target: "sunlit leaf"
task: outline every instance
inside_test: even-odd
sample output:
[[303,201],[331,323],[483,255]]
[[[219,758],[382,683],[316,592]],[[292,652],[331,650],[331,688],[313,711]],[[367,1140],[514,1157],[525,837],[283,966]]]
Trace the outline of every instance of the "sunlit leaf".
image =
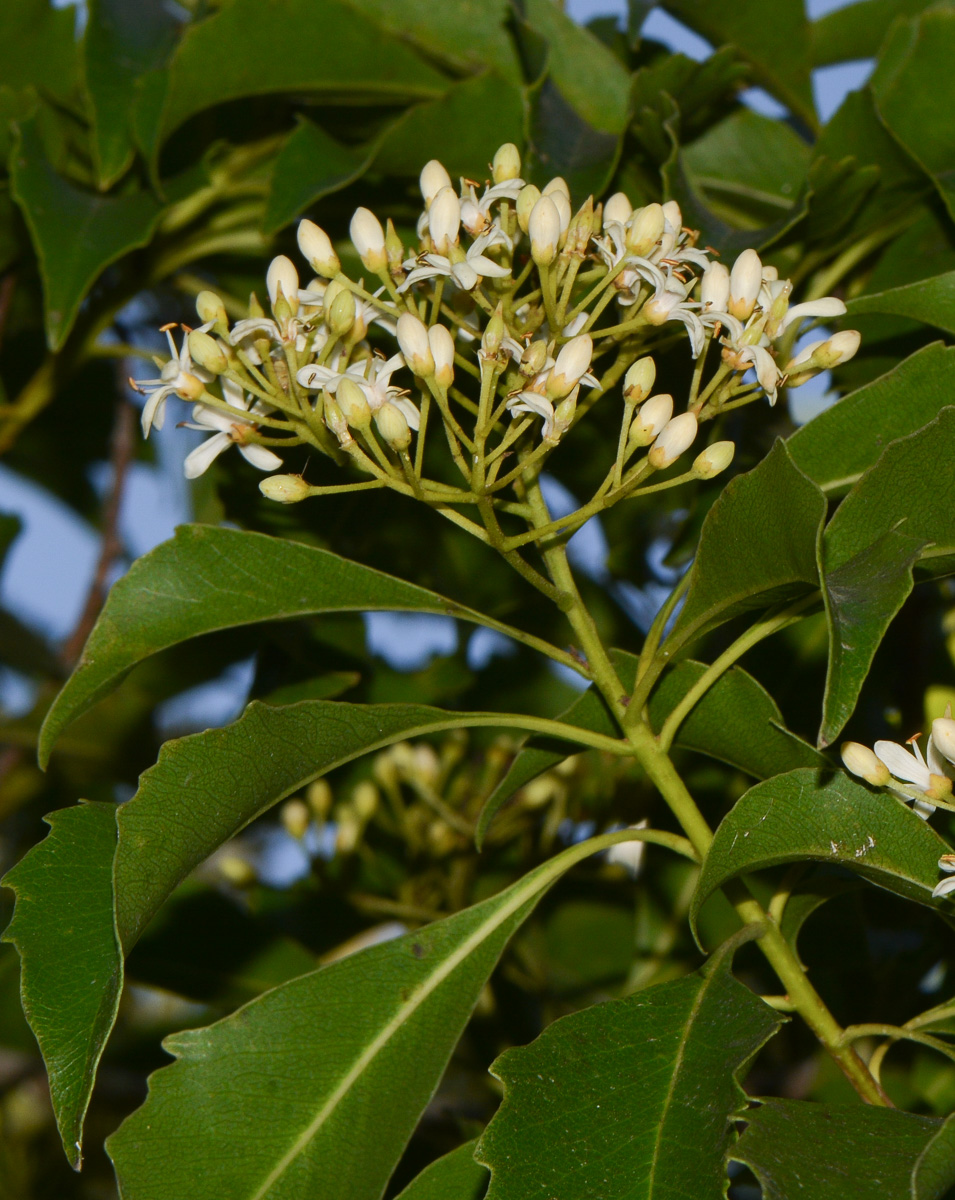
[[876,57],[887,30],[895,19],[914,15],[928,7],[932,0],[852,0],[852,2],[825,13],[812,23],[812,59],[815,66],[824,66],[841,62]]
[[884,291],[861,296],[849,301],[847,307],[849,316],[876,313],[907,317],[950,332],[955,332],[955,270]]

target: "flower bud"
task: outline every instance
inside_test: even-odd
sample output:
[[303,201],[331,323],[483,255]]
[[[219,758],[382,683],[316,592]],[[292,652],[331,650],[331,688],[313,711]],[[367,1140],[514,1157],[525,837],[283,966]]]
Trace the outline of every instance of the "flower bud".
[[335,394],[338,405],[348,425],[359,430],[365,430],[369,428],[371,421],[371,409],[367,398],[361,387],[347,375],[339,379]]
[[323,415],[326,426],[338,439],[342,446],[347,446],[354,440],[349,432],[347,422],[340,406],[334,395],[326,389],[323,393]]
[[366,269],[377,275],[381,274],[387,269],[387,257],[384,232],[378,218],[367,208],[359,207],[352,217],[349,230],[351,239]]
[[824,369],[829,369],[840,365],[850,360],[857,353],[861,340],[859,332],[852,330],[846,330],[835,334],[816,350],[815,357]]
[[699,454],[693,463],[692,470],[700,479],[710,479],[727,469],[734,457],[735,451],[735,444],[731,441],[719,441],[712,444]]
[[569,394],[590,367],[593,351],[593,341],[589,334],[581,334],[567,342],[558,353],[555,364],[547,380],[546,391],[550,400],[557,400]]
[[675,309],[686,300],[682,292],[675,292],[666,290],[647,299],[642,309],[642,314],[647,323],[654,325],[662,325],[668,320]]
[[356,815],[362,823],[366,823],[374,816],[379,804],[379,792],[375,784],[369,780],[363,780],[357,784],[352,794],[351,805]]
[[443,188],[452,186],[452,181],[445,167],[437,159],[432,159],[422,168],[419,179],[420,188],[425,204],[425,208],[429,208],[434,199]]
[[561,229],[561,218],[556,206],[550,197],[542,195],[533,207],[528,224],[528,233],[530,238],[532,259],[539,266],[549,266],[556,258]]
[[730,293],[730,277],[729,272],[725,265],[719,262],[712,262],[707,266],[701,278],[700,295],[701,304],[704,311],[726,312]]
[[492,358],[496,357],[501,347],[506,330],[503,314],[503,307],[500,302],[489,320],[482,336],[482,351],[485,358]]
[[333,798],[331,787],[325,778],[313,781],[306,790],[305,799],[316,821],[324,821],[330,812]]
[[632,364],[628,370],[624,379],[623,392],[625,403],[635,405],[642,403],[649,395],[655,382],[656,372],[655,362],[651,356],[645,356]]
[[297,840],[301,840],[307,831],[310,823],[310,813],[305,803],[297,799],[291,799],[281,806],[280,818],[285,831]]
[[934,720],[932,724],[932,742],[942,755],[955,765],[955,721],[950,717],[942,717]]
[[220,874],[226,882],[237,888],[249,887],[255,883],[257,878],[255,870],[246,859],[237,854],[227,853],[218,858],[217,863]]
[[633,211],[631,204],[625,193],[617,192],[607,199],[604,204],[603,215],[603,223],[605,228],[610,222],[616,222],[625,225]]
[[208,334],[194,329],[188,336],[188,350],[193,361],[214,375],[221,375],[228,368],[228,360],[226,355],[215,339]]
[[461,207],[459,198],[453,188],[449,186],[441,189],[434,198],[429,209],[429,231],[436,250],[439,254],[448,255],[451,247],[458,244],[461,219]]
[[339,273],[341,269],[340,261],[326,232],[315,223],[307,219],[302,219],[298,225],[297,238],[299,249],[317,275],[330,279]]
[[571,426],[575,416],[579,391],[579,387],[575,387],[571,393],[557,404],[555,408],[552,430],[550,435],[543,439],[556,445],[560,438]]
[[206,324],[211,323],[219,336],[226,337],[228,332],[228,320],[226,310],[220,297],[215,293],[209,290],[202,290],[196,298],[196,309],[202,323]]
[[407,420],[402,412],[394,404],[387,402],[380,407],[375,415],[376,424],[383,440],[393,449],[397,451],[406,450],[411,442],[411,432]]
[[665,220],[662,206],[657,203],[653,203],[633,212],[626,230],[626,246],[629,252],[644,258],[659,241],[665,230]]
[[583,258],[586,254],[593,229],[593,218],[594,214],[593,197],[590,195],[571,220],[564,249],[566,254],[575,254]]
[[519,367],[521,375],[530,378],[540,373],[544,369],[547,359],[547,344],[543,341],[539,340],[530,342],[524,349]]
[[350,808],[340,805],[336,811],[337,830],[336,835],[336,852],[343,855],[352,854],[357,848],[361,839],[362,828],[357,816]]
[[553,197],[557,193],[563,194],[569,205],[570,199],[570,192],[569,187],[563,177],[557,176],[549,181],[543,189],[542,195]]
[[329,304],[328,293],[331,289],[326,290],[325,305],[325,321],[330,331],[341,338],[351,332],[355,323],[357,312],[355,297],[349,289],[343,287],[340,291],[333,295]]
[[681,210],[679,204],[674,200],[669,200],[662,205],[662,210],[666,227],[668,231],[675,234],[679,234],[682,228],[683,220]]
[[405,249],[401,238],[395,229],[392,219],[388,218],[386,225],[386,235],[385,239],[386,253],[389,269],[394,277],[401,272],[402,264],[405,258]]
[[428,329],[428,339],[432,356],[434,361],[434,374],[436,384],[443,389],[450,386],[454,378],[454,340],[449,330],[444,325],[436,324]]
[[729,301],[727,311],[732,315],[743,321],[748,320],[754,309],[762,282],[762,262],[754,249],[746,249],[739,255],[734,264],[730,276]]
[[639,409],[631,425],[628,440],[631,446],[645,446],[654,441],[667,425],[673,414],[673,395],[663,393],[653,396]]
[[293,314],[297,310],[299,279],[297,271],[291,260],[286,255],[279,255],[272,259],[267,272],[266,281],[271,304],[274,311],[278,300],[280,291]]
[[859,777],[876,787],[885,786],[891,779],[890,771],[870,748],[855,742],[845,742],[841,747],[841,757],[846,768],[850,773]]
[[554,205],[558,213],[560,234],[562,238],[568,231],[572,216],[572,211],[569,199],[561,190],[555,190],[549,194],[548,198]]
[[435,372],[435,363],[430,344],[428,329],[421,320],[410,312],[404,312],[397,320],[397,341],[407,364],[416,375],[423,378],[432,377]]
[[671,419],[656,439],[648,455],[648,461],[654,469],[661,470],[671,465],[691,446],[697,435],[698,425],[696,415],[687,411]]
[[494,156],[492,163],[492,174],[493,182],[497,184],[519,178],[521,171],[521,157],[517,146],[512,143],[506,143],[499,147]]
[[528,184],[519,192],[515,206],[519,226],[524,233],[528,233],[530,215],[541,196],[540,190],[534,185]]
[[281,503],[288,504],[297,503],[309,497],[311,490],[309,486],[300,475],[274,475],[261,480],[259,484],[259,489],[266,498]]

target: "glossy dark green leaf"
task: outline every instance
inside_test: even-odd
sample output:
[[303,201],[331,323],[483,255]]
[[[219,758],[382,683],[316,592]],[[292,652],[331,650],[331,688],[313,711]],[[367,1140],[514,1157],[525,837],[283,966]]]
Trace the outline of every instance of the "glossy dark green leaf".
[[783,441],[777,441],[769,455],[753,470],[732,480],[708,513],[693,567],[688,597],[667,640],[681,646],[739,613],[796,599],[818,587],[817,543],[827,507],[819,488],[796,467]]
[[213,105],[245,97],[287,92],[391,102],[438,96],[446,89],[448,80],[397,37],[390,36],[350,5],[334,0],[268,0],[235,0],[186,30],[171,61],[168,74],[154,73],[141,93],[135,120],[137,140],[149,161],[154,162],[164,141],[192,116]]
[[276,156],[262,229],[268,234],[273,233],[300,215],[311,205],[352,183],[364,173],[374,156],[374,147],[341,145],[319,126],[301,117],[299,123]]
[[12,157],[11,172],[13,195],[23,211],[39,260],[43,281],[47,341],[52,350],[60,348],[71,330],[84,297],[105,268],[125,254],[148,243],[162,210],[156,198],[147,191],[134,191],[119,197],[104,197],[85,192],[57,174],[46,160],[35,117],[20,124],[18,142]]
[[122,959],[113,910],[112,864],[116,841],[116,808],[110,804],[86,804],[54,812],[46,819],[52,831],[5,876],[2,884],[13,889],[17,897],[14,917],[2,937],[16,945],[22,962],[21,991],[24,1012],[38,1041],[48,1070],[51,1098],[66,1155],[75,1170],[82,1162],[82,1128],[102,1050],[116,1016],[122,984]]
[[180,527],[175,537],[137,561],[112,590],[75,671],[48,714],[41,734],[40,757],[44,764],[61,729],[108,692],[131,667],[158,651],[205,632],[253,623],[334,611],[398,610],[432,612],[474,621],[513,635],[515,631],[436,594],[322,550],[257,534],[204,525]]
[[[507,941],[551,883],[576,862],[608,843],[605,837],[569,849],[492,898],[388,943],[375,946],[276,988],[215,1025],[166,1038],[164,1046],[178,1061],[151,1076],[148,1099],[107,1142],[125,1200],[180,1200],[185,1193],[197,1200],[291,1200],[322,1193],[332,1179],[335,1193],[351,1200],[378,1200]],[[265,1097],[273,1120],[260,1120]]]
[[[824,766],[826,760],[811,746],[785,727],[781,712],[770,694],[750,675],[740,667],[734,667],[716,681],[690,712],[677,731],[675,743],[723,761],[761,780],[800,767]],[[658,731],[671,711],[706,670],[705,664],[686,659],[664,676],[651,695],[649,709],[651,725]]]
[[931,173],[950,212],[955,211],[955,111],[946,103],[939,103],[925,83],[926,79],[944,80],[955,49],[955,10],[936,6],[915,19],[895,23],[884,46],[871,83],[879,110],[887,125],[911,154]]
[[876,313],[907,317],[949,332],[955,332],[955,271],[950,271],[885,291],[861,296],[849,301],[847,307],[849,316]]
[[816,125],[816,117],[810,81],[811,51],[811,31],[802,0],[782,0],[774,5],[772,19],[767,19],[764,0],[736,0],[731,5],[716,0],[666,0],[663,7],[705,37],[716,47],[731,43],[752,67],[754,79],[774,95],[812,128]]
[[0,8],[0,79],[8,88],[21,89],[31,85],[62,102],[71,99],[77,80],[76,13],[72,6],[58,10],[46,0],[7,0]]
[[145,71],[161,66],[173,47],[181,24],[165,0],[138,0],[134,6],[123,0],[90,0],[83,46],[84,80],[92,115],[92,138],[100,187],[107,188],[123,173],[133,158],[133,146],[130,116],[136,92],[136,81]]
[[800,1196],[817,1200],[875,1200],[879,1197],[908,1200],[941,1200],[945,1193],[931,1184],[915,1189],[914,1174],[918,1160],[942,1124],[937,1119],[863,1104],[841,1106],[796,1100],[767,1099],[745,1113],[747,1127],[730,1157],[749,1166],[763,1187],[764,1200],[793,1200]]
[[531,1195],[577,1200],[624,1196],[642,1200],[720,1200],[724,1195],[724,1155],[734,1140],[730,1119],[744,1098],[736,1075],[778,1028],[782,1019],[730,974],[732,951],[722,950],[700,971],[671,983],[650,987],[622,1000],[610,1000],[554,1022],[530,1046],[506,1051],[491,1068],[506,1088],[503,1103],[479,1142],[476,1156],[492,1170],[488,1200],[523,1200]]
[[481,1200],[485,1193],[489,1177],[488,1169],[475,1161],[473,1155],[477,1140],[473,1139],[445,1155],[427,1167],[400,1194],[397,1200]]
[[352,688],[359,682],[361,677],[359,672],[337,671],[283,686],[261,697],[262,701],[275,706],[295,703],[305,700],[328,700],[335,699]]
[[955,1183],[955,1119],[950,1117],[945,1120],[917,1158],[912,1174],[911,1187],[912,1200],[945,1200]]
[[888,446],[876,464],[854,486],[825,530],[822,549],[825,600],[830,630],[830,656],[819,745],[831,744],[852,713],[873,658],[886,629],[913,588],[913,566],[918,562],[921,574],[938,577],[955,571],[955,486],[950,472],[938,469],[955,458],[955,407],[947,407],[925,428]]
[[801,769],[756,784],[735,805],[720,824],[704,862],[691,910],[694,923],[705,900],[727,881],[746,872],[798,861],[808,860],[841,866],[894,893],[923,904],[934,905],[931,894],[938,880],[938,857],[947,850],[938,833],[899,800],[886,793],[871,790],[840,772]]
[[452,177],[483,175],[497,148],[507,140],[520,145],[523,141],[523,102],[520,88],[491,71],[455,83],[441,98],[417,104],[406,111],[383,135],[375,153],[374,168],[382,173],[417,177],[428,157],[436,157],[445,165]]
[[840,62],[875,57],[884,39],[887,30],[895,19],[915,15],[928,7],[932,0],[851,0],[853,1],[825,14],[812,23],[812,62],[818,67]]
[[795,951],[803,925],[807,919],[828,901],[865,887],[863,881],[824,867],[811,868],[809,875],[799,881],[787,900],[780,926],[780,931]]
[[839,494],[857,482],[862,473],[874,464],[888,444],[921,428],[936,417],[955,391],[955,350],[935,342],[904,360],[884,375],[846,396],[802,427],[786,442],[795,464],[827,494]]

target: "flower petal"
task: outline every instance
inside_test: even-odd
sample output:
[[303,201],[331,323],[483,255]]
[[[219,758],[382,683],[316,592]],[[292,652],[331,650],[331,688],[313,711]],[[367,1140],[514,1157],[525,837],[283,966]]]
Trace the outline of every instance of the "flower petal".
[[244,445],[240,444],[238,448],[241,455],[250,463],[258,469],[264,471],[273,471],[283,465],[283,460],[277,455],[264,446],[253,444]]
[[927,789],[930,785],[930,773],[927,767],[919,762],[916,757],[901,745],[887,740],[879,740],[873,746],[876,755],[896,778],[915,784],[918,788]]
[[215,459],[232,444],[232,439],[225,433],[218,433],[208,438],[191,452],[184,461],[184,472],[187,479],[197,478],[204,473]]

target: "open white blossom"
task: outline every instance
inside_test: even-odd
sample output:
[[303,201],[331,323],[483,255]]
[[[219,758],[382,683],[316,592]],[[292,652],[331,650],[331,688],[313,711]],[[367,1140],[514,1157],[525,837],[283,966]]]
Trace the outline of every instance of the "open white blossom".
[[[240,455],[261,471],[274,471],[283,465],[281,458],[266,447],[242,442],[242,430],[255,427],[254,413],[263,413],[263,407],[258,403],[249,410],[248,399],[237,386],[228,381],[222,381],[223,393],[227,403],[236,411],[232,414],[202,403],[193,406],[192,421],[182,423],[189,428],[213,433],[186,457],[184,468],[186,478],[193,479],[202,475],[216,458],[233,444],[238,445]],[[249,417],[243,416],[241,410],[249,411]]]

